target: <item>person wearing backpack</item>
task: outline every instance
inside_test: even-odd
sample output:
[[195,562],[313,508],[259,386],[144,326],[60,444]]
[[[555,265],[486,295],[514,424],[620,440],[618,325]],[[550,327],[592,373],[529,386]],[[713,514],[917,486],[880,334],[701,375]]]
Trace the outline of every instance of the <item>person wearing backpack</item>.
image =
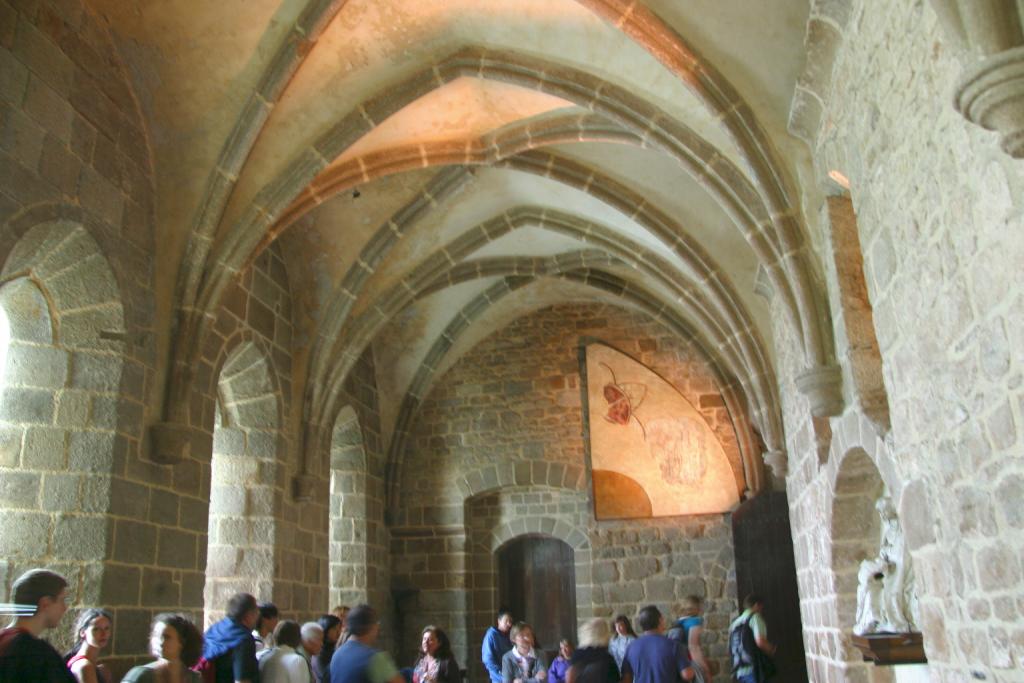
[[260,614],[256,600],[252,595],[245,593],[237,593],[228,600],[225,618],[211,626],[204,635],[203,654],[195,669],[203,675],[204,682],[225,683],[259,683],[259,671],[256,656],[256,645],[252,633]]
[[749,594],[744,601],[745,611],[730,625],[729,645],[732,662],[733,676],[738,683],[762,683],[770,679],[774,672],[774,665],[770,658],[776,652],[776,647],[768,639],[768,630],[762,614],[763,598],[757,594]]

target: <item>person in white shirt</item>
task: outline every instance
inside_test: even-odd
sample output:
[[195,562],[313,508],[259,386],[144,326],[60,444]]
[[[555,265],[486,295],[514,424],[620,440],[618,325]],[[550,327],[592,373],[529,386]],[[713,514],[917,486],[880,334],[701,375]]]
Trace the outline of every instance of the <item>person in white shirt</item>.
[[309,683],[311,679],[311,670],[306,659],[296,651],[301,642],[301,628],[297,622],[288,620],[280,621],[275,630],[274,637],[277,645],[259,660],[260,683]]
[[277,607],[273,603],[265,602],[258,603],[259,615],[256,626],[253,630],[252,633],[256,646],[257,658],[261,657],[263,652],[267,651],[275,646],[274,635],[274,631],[279,621],[279,612]]
[[[322,627],[316,622],[306,622],[300,626],[300,637],[301,641],[300,645],[297,649],[298,654],[302,655],[313,671],[313,661],[319,654],[323,648],[324,638],[324,633]],[[314,672],[309,683],[315,683],[316,677]]]

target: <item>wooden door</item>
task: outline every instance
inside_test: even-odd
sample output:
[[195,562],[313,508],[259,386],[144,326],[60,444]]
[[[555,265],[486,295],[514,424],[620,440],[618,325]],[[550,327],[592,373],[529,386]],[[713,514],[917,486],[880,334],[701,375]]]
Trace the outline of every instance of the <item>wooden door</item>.
[[778,648],[775,659],[778,666],[778,675],[772,680],[799,683],[808,681],[802,635],[802,627],[787,498],[785,492],[764,492],[745,502],[734,512],[732,517],[736,566],[737,588],[741,612],[743,598],[750,593],[759,593],[765,600],[763,614],[768,627],[769,638]]
[[571,547],[558,539],[534,536],[526,536],[512,540],[499,550],[497,555],[499,604],[512,610],[514,621],[525,621],[533,627],[537,642],[549,656],[549,663],[557,653],[559,640],[566,637],[575,643],[576,617],[574,553]]

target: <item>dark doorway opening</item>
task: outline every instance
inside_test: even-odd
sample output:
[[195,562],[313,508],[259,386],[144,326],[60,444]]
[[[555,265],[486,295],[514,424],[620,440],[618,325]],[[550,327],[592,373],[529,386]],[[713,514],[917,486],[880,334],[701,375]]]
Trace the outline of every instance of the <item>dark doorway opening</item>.
[[732,515],[739,609],[742,613],[742,598],[751,593],[760,594],[765,600],[763,615],[767,624],[769,638],[778,648],[775,659],[778,669],[776,680],[797,683],[808,682],[803,641],[799,598],[789,516],[788,500],[785,492],[765,492],[743,503]]
[[559,640],[566,637],[575,643],[576,613],[574,550],[568,545],[558,539],[536,536],[524,536],[512,540],[497,551],[499,604],[506,606],[512,611],[515,621],[525,621],[533,627],[537,644],[547,653],[549,663],[557,653]]

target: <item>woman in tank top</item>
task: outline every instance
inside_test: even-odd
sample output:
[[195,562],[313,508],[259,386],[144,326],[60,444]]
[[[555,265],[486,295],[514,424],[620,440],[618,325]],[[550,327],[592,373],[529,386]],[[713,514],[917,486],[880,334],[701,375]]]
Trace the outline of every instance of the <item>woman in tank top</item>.
[[65,654],[65,661],[69,669],[79,683],[111,683],[111,672],[103,665],[98,663],[99,654],[109,641],[112,629],[112,618],[110,613],[100,608],[89,608],[81,612],[74,626],[75,646]]

